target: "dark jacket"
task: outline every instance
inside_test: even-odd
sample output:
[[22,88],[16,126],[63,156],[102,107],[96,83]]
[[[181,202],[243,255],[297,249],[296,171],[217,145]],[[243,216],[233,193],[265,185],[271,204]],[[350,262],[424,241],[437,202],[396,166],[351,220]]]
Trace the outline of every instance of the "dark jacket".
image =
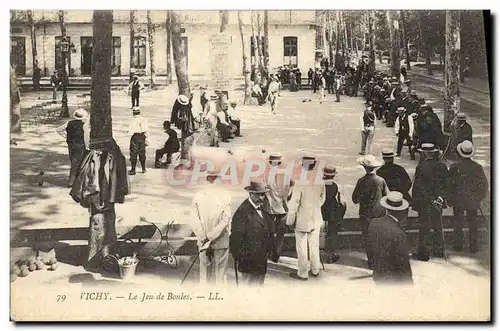
[[342,205],[339,204],[338,199],[339,192],[337,183],[333,183],[331,184],[325,185],[325,201],[322,206],[321,210],[323,221],[328,222],[340,222],[343,217],[342,213],[345,213],[345,210]]
[[433,202],[436,198],[441,197],[447,201],[448,195],[448,187],[449,175],[446,165],[434,159],[430,159],[426,160],[423,160],[418,164],[416,169],[412,191],[412,209],[418,211],[422,208],[424,208]]
[[450,195],[449,204],[464,210],[476,210],[480,208],[480,202],[485,198],[488,191],[488,182],[483,169],[480,164],[470,159],[465,159],[461,158],[457,163],[452,164],[449,171],[450,179]]
[[180,147],[180,145],[176,131],[172,129],[168,129],[166,133],[170,136],[169,137],[167,141],[166,141],[164,145],[164,149],[168,150],[169,153],[175,153],[179,151]]
[[360,203],[359,210],[359,217],[370,219],[383,216],[385,213],[385,209],[380,204],[380,199],[387,194],[387,185],[384,179],[374,173],[371,173],[364,176],[358,180],[352,195],[352,201],[356,204]]
[[460,126],[456,125],[452,127],[452,134],[454,138],[454,143],[455,147],[462,142],[466,140],[473,142],[472,139],[472,128],[469,123],[465,122],[464,124]]
[[412,200],[411,199],[409,192],[412,184],[411,179],[406,171],[402,166],[392,163],[390,164],[385,164],[378,169],[376,173],[385,180],[389,191],[397,191],[403,194],[404,198],[408,201]]
[[417,121],[416,130],[420,143],[432,143],[436,146],[442,146],[443,142],[442,131],[442,125],[440,120],[436,114],[432,111],[428,111],[427,113],[419,115]]
[[271,220],[263,210],[262,213],[262,218],[247,198],[238,208],[233,216],[231,225],[230,246],[230,251],[236,261],[238,261],[238,268],[241,272],[259,275],[266,274],[268,257],[276,256],[276,250],[273,237],[270,230]]
[[411,266],[409,260],[409,249],[405,232],[400,227],[398,223],[388,215],[379,218],[373,219],[370,223],[368,230],[367,243],[367,254],[370,258],[372,262],[373,274],[373,280],[377,283],[385,283],[398,282],[413,283]]
[[192,106],[190,102],[188,105],[182,105],[176,100],[173,105],[170,122],[175,125],[175,127],[181,130],[189,135],[191,133],[195,130],[194,118],[192,114]]

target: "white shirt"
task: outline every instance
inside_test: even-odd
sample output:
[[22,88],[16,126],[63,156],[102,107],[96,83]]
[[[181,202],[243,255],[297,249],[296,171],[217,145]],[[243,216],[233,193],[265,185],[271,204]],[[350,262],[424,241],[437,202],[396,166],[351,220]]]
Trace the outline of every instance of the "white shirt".
[[[412,116],[405,115],[408,120],[409,126],[409,136],[411,137],[413,136],[414,128],[414,121]],[[395,133],[398,134],[400,129],[400,117],[399,115],[396,119],[394,129],[395,127]]]
[[135,115],[129,127],[129,129],[128,133],[130,134],[139,133],[143,133],[147,136],[148,129],[148,125],[147,120],[139,115]]
[[249,201],[256,210],[260,217],[263,217],[261,208],[258,208],[257,206],[251,198],[249,198]]
[[234,108],[229,105],[227,111],[228,116],[233,120],[237,120],[239,119]]
[[227,229],[230,234],[231,208],[231,197],[228,192],[215,186],[217,184],[206,184],[206,187],[200,191],[196,193],[192,201],[192,205],[194,209],[196,217],[196,222],[193,222],[191,227],[200,243],[206,238],[212,241],[218,238],[224,229]]

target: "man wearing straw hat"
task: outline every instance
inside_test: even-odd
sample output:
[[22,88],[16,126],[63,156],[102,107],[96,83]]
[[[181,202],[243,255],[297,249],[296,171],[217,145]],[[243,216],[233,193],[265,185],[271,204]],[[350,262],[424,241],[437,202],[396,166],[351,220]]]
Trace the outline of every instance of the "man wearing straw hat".
[[220,187],[216,181],[220,177],[218,172],[211,171],[207,175],[207,182],[201,190],[195,194],[192,204],[195,211],[196,221],[191,227],[193,231],[198,239],[198,246],[200,250],[200,284],[224,284],[226,281],[226,276],[229,253],[229,245],[231,210],[231,197],[228,192]]
[[481,206],[481,201],[485,198],[488,191],[488,182],[482,166],[472,159],[475,152],[475,148],[471,141],[465,140],[457,146],[457,152],[459,156],[458,162],[451,165],[449,172],[450,174],[450,195],[449,204],[453,206],[454,214],[454,244],[453,246],[456,251],[462,251],[463,247],[463,239],[462,228],[466,217],[469,227],[469,239],[470,244],[469,249],[471,253],[476,253],[478,249],[477,234],[477,211]]
[[[352,195],[352,200],[354,204],[359,204],[359,220],[362,231],[362,237],[365,249],[366,249],[367,232],[370,221],[374,218],[383,216],[385,212],[380,204],[380,200],[387,194],[388,190],[387,185],[384,179],[375,173],[375,169],[381,166],[381,162],[372,155],[368,155],[357,158],[357,162],[365,169],[366,174],[358,180]],[[371,261],[368,259],[368,266],[371,267]]]
[[400,222],[405,218],[409,205],[400,192],[394,191],[390,191],[387,195],[380,200],[380,205],[386,209],[386,215],[382,217],[373,219],[368,227],[367,250],[367,254],[372,262],[373,276],[374,282],[379,284],[402,283],[413,283],[411,266],[409,259],[409,246],[407,240],[406,233],[400,228]]
[[272,262],[277,262],[283,246],[286,229],[286,219],[288,211],[288,199],[290,198],[291,192],[292,181],[279,167],[282,162],[282,156],[278,153],[269,154],[270,173],[267,183],[268,192],[266,194],[266,199],[263,206],[265,211],[273,221],[273,227],[272,232],[275,238],[277,254],[276,259]]
[[[321,206],[325,203],[325,189],[324,185],[310,185],[304,184],[293,186],[291,198],[289,204],[289,213],[287,217],[287,224],[294,229],[298,262],[298,268],[297,272],[289,273],[292,278],[305,281],[308,280],[309,276],[318,277],[321,263],[320,258],[320,249],[319,245],[320,231],[322,224]],[[302,168],[307,172],[311,172],[315,167],[317,162],[314,157],[306,156],[302,160]]]
[[131,96],[132,108],[137,107],[139,107],[139,99],[140,91],[144,90],[144,88],[145,88],[143,83],[139,81],[138,75],[134,75],[133,78],[132,82],[129,84],[128,88],[128,92]]
[[73,183],[75,179],[77,170],[85,154],[85,151],[89,148],[90,134],[90,126],[88,120],[89,119],[88,112],[82,108],[80,108],[74,111],[73,116],[74,119],[67,122],[56,129],[56,132],[63,137],[66,138],[71,166],[70,167],[70,174],[69,176],[68,187],[72,187]]
[[325,250],[328,255],[328,263],[334,263],[338,261],[340,257],[335,252],[335,242],[338,238],[338,233],[341,227],[340,221],[342,220],[346,210],[346,206],[338,187],[337,183],[333,182],[337,173],[336,169],[333,165],[327,164],[323,170],[323,180],[325,184],[325,201],[321,207],[322,217],[326,227]]
[[141,164],[142,169],[142,173],[146,173],[146,141],[148,130],[148,124],[147,120],[140,115],[140,107],[134,107],[133,112],[133,119],[130,125],[128,133],[131,134],[130,145],[130,154],[131,170],[129,171],[129,175],[136,175],[136,170],[137,156]]
[[234,214],[231,222],[230,251],[234,258],[237,271],[241,272],[241,280],[244,285],[251,286],[263,286],[267,270],[267,264],[268,258],[274,259],[276,255],[276,250],[273,236],[271,230],[271,220],[263,210],[263,205],[268,189],[265,182],[261,180],[251,180],[248,187],[244,188],[248,191],[249,196],[238,208]]
[[448,196],[448,187],[449,175],[447,167],[436,156],[440,151],[431,143],[423,143],[421,147],[418,151],[422,154],[421,160],[417,166],[415,173],[412,191],[412,209],[418,212],[418,221],[420,225],[419,236],[418,250],[413,256],[417,259],[423,261],[428,261],[430,257],[429,243],[430,228],[433,227],[436,238],[434,242],[434,256],[444,258],[444,242],[441,218],[442,209],[446,206],[446,199]]

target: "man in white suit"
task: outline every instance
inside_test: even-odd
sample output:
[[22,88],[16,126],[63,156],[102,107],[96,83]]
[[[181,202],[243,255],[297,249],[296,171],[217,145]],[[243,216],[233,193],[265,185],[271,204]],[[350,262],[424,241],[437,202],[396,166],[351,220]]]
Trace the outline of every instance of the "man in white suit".
[[[322,218],[321,207],[325,200],[325,185],[318,185],[302,184],[298,183],[293,186],[291,199],[289,202],[289,211],[287,221],[287,225],[291,226],[295,230],[296,247],[298,258],[298,271],[290,274],[290,277],[301,280],[307,280],[309,275],[309,270],[311,276],[318,277],[321,263],[320,258],[319,239],[322,222]],[[302,164],[306,171],[310,172],[315,168],[316,162],[313,157],[303,157]]]
[[216,180],[218,177],[218,173],[212,172],[207,175],[207,183],[194,197],[192,202],[196,217],[194,222],[191,227],[198,240],[198,245],[200,252],[200,284],[207,284],[207,283],[220,285],[226,283],[226,275],[228,263],[229,251],[230,224],[232,215],[231,210],[231,197],[228,192],[217,185]]

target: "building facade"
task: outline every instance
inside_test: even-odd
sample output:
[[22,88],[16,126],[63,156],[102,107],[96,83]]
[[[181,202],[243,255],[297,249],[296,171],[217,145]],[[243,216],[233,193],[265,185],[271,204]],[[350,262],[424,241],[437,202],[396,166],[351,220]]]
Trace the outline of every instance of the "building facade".
[[[11,14],[11,62],[20,77],[28,77],[33,75],[33,61],[37,60],[42,76],[49,76],[53,70],[62,68],[62,56],[60,51],[61,31],[60,17],[58,11],[33,11],[32,20],[28,19],[27,11],[13,10]],[[272,69],[282,65],[295,65],[305,72],[314,65],[315,49],[315,11],[268,11],[269,64]],[[114,11],[112,64],[114,76],[128,76],[131,71],[149,76],[151,63],[148,38],[147,11],[135,11],[134,38],[131,45],[130,11]],[[218,11],[182,11],[181,16],[184,49],[187,56],[187,69],[190,77],[209,77],[211,72],[209,54],[210,50],[209,37],[220,33],[220,15]],[[71,44],[68,60],[69,74],[74,77],[91,75],[92,41],[92,11],[77,10],[64,12],[64,23],[67,39]],[[167,75],[167,11],[151,11],[151,20],[153,24],[155,75]],[[229,20],[226,32],[232,38],[228,53],[232,63],[232,75],[239,78],[242,74],[242,44],[238,24],[237,11],[230,11]],[[252,27],[252,11],[241,11],[247,56],[254,55],[251,46]],[[260,10],[260,36],[264,34],[263,28],[264,12]],[[255,35],[258,36],[257,15],[254,14]]]

